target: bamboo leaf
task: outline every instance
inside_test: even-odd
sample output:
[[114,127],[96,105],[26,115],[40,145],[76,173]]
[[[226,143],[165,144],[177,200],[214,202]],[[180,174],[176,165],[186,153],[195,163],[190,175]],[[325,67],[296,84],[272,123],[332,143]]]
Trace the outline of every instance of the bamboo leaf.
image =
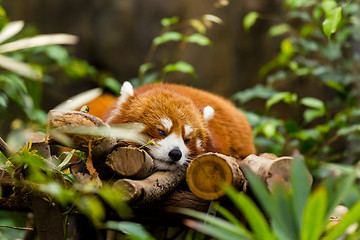
[[311,188],[311,184],[309,178],[309,174],[306,169],[306,167],[304,163],[305,162],[300,159],[295,159],[293,163],[293,165],[291,169],[291,183],[294,194],[292,195],[296,197],[293,198],[293,207],[297,225],[298,230],[300,231],[302,225],[303,213],[307,201],[309,197]]
[[183,40],[184,36],[184,35],[178,32],[166,32],[161,35],[157,37],[153,40],[153,44],[155,45],[159,45],[172,41],[179,41]]
[[327,196],[327,192],[325,187],[321,186],[312,193],[309,198],[305,207],[303,215],[302,227],[301,231],[300,240],[318,240],[321,235],[323,231],[325,224],[326,220],[325,222],[328,201]]
[[186,42],[193,43],[195,43],[201,46],[208,46],[212,45],[212,41],[210,39],[203,35],[198,33],[194,33],[196,34],[193,34],[186,38]]
[[182,61],[179,61],[173,64],[170,64],[166,65],[163,69],[164,73],[173,72],[180,72],[187,73],[193,75],[195,75],[195,72],[193,66],[186,62]]
[[0,53],[3,53],[15,51],[28,48],[43,46],[49,45],[66,44],[76,44],[78,41],[78,37],[68,34],[48,34],[44,35],[40,35],[33,37],[26,38],[8,43],[6,44],[0,45]]
[[236,206],[243,214],[247,221],[250,227],[258,239],[274,239],[274,236],[265,217],[256,205],[248,196],[241,192],[237,192],[233,187],[226,186],[225,189],[226,192],[229,197]]
[[14,36],[22,30],[24,26],[24,22],[22,21],[15,21],[7,24],[0,32],[0,43],[4,42],[5,41]]
[[243,21],[243,26],[245,31],[248,32],[250,29],[255,23],[259,16],[259,13],[255,12],[252,12],[248,13],[245,17]]
[[35,80],[39,80],[43,77],[42,76],[41,72],[37,69],[34,68],[28,64],[21,62],[3,55],[0,55],[0,67],[16,73],[27,78],[29,78]]
[[206,219],[206,224],[211,225],[209,226],[215,227],[222,230],[232,234],[238,236],[249,238],[251,238],[251,233],[247,230],[245,226],[244,226],[239,222],[235,225],[231,223],[220,218],[215,217],[209,218],[208,219],[207,214],[189,209],[184,208],[179,210],[179,212],[189,216],[200,220],[203,221]]

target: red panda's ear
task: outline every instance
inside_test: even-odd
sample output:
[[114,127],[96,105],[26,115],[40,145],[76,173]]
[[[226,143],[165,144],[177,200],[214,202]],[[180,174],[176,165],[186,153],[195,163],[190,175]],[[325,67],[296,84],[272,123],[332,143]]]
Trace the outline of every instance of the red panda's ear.
[[203,116],[206,123],[207,123],[213,118],[214,114],[214,109],[210,106],[206,106],[203,111]]
[[120,97],[118,103],[119,104],[127,101],[129,98],[130,97],[134,95],[134,92],[133,87],[130,82],[126,81],[125,81],[122,86],[121,89],[120,93]]

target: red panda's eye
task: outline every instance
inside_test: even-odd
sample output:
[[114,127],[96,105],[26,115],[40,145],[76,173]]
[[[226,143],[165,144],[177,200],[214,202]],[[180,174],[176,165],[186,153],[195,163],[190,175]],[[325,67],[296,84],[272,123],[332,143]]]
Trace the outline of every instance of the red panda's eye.
[[190,139],[184,139],[184,143],[186,144],[190,142]]
[[160,136],[165,137],[167,136],[166,132],[160,129],[158,129],[158,134],[159,132]]

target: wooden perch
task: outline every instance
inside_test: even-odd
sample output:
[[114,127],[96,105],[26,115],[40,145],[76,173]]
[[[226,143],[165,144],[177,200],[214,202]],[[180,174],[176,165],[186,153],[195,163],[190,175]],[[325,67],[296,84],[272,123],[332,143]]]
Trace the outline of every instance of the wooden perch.
[[266,184],[269,190],[271,190],[276,182],[282,181],[284,183],[288,185],[290,184],[290,172],[293,159],[292,157],[287,157],[287,156],[276,158],[275,155],[264,154],[259,156],[253,154],[250,155],[240,162],[241,169],[248,168],[263,180]]
[[77,149],[84,151],[88,151],[90,142],[94,142],[99,141],[103,139],[103,137],[91,131],[96,129],[90,127],[98,127],[100,126],[107,127],[109,126],[99,118],[82,112],[77,111],[73,111],[51,110],[48,114],[47,122],[46,141],[47,144],[60,144],[60,145]]
[[121,179],[115,182],[114,185],[119,185],[127,190],[128,194],[128,202],[136,204],[142,204],[157,201],[163,198],[167,195],[171,193],[175,188],[179,184],[185,179],[186,171],[184,168],[179,168],[172,171],[159,171],[154,173],[147,178],[142,180]]
[[224,183],[232,185],[237,188],[239,188],[243,186],[245,179],[235,159],[231,157],[216,153],[207,153],[196,158],[191,161],[189,166],[187,172],[186,180],[189,187],[192,192],[199,197],[208,200],[214,200],[219,198],[225,194],[221,186]]
[[133,147],[128,146],[124,147],[122,146],[117,147],[108,154],[106,158],[105,164],[115,171],[117,173],[124,177],[135,179],[143,179],[149,176],[153,172],[154,164],[153,160],[147,152],[141,149]]

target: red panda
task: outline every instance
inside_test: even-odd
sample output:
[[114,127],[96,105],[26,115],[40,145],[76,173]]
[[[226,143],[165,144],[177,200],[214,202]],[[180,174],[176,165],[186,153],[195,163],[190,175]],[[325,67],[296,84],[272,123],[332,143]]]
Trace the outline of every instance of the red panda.
[[[140,134],[148,140],[153,139],[155,144],[146,145],[146,150],[154,159],[155,167],[160,170],[173,170],[180,166],[186,165],[190,160],[201,153],[210,152],[216,152],[235,157],[241,159],[255,152],[251,128],[245,116],[237,110],[233,104],[221,97],[202,90],[180,85],[170,84],[153,84],[143,86],[134,90],[130,82],[125,82],[122,87],[120,97],[116,100],[110,97],[104,102],[94,101],[88,104],[90,113],[101,118],[111,125],[127,123],[134,123],[141,126]],[[142,145],[147,142],[136,143]]]

